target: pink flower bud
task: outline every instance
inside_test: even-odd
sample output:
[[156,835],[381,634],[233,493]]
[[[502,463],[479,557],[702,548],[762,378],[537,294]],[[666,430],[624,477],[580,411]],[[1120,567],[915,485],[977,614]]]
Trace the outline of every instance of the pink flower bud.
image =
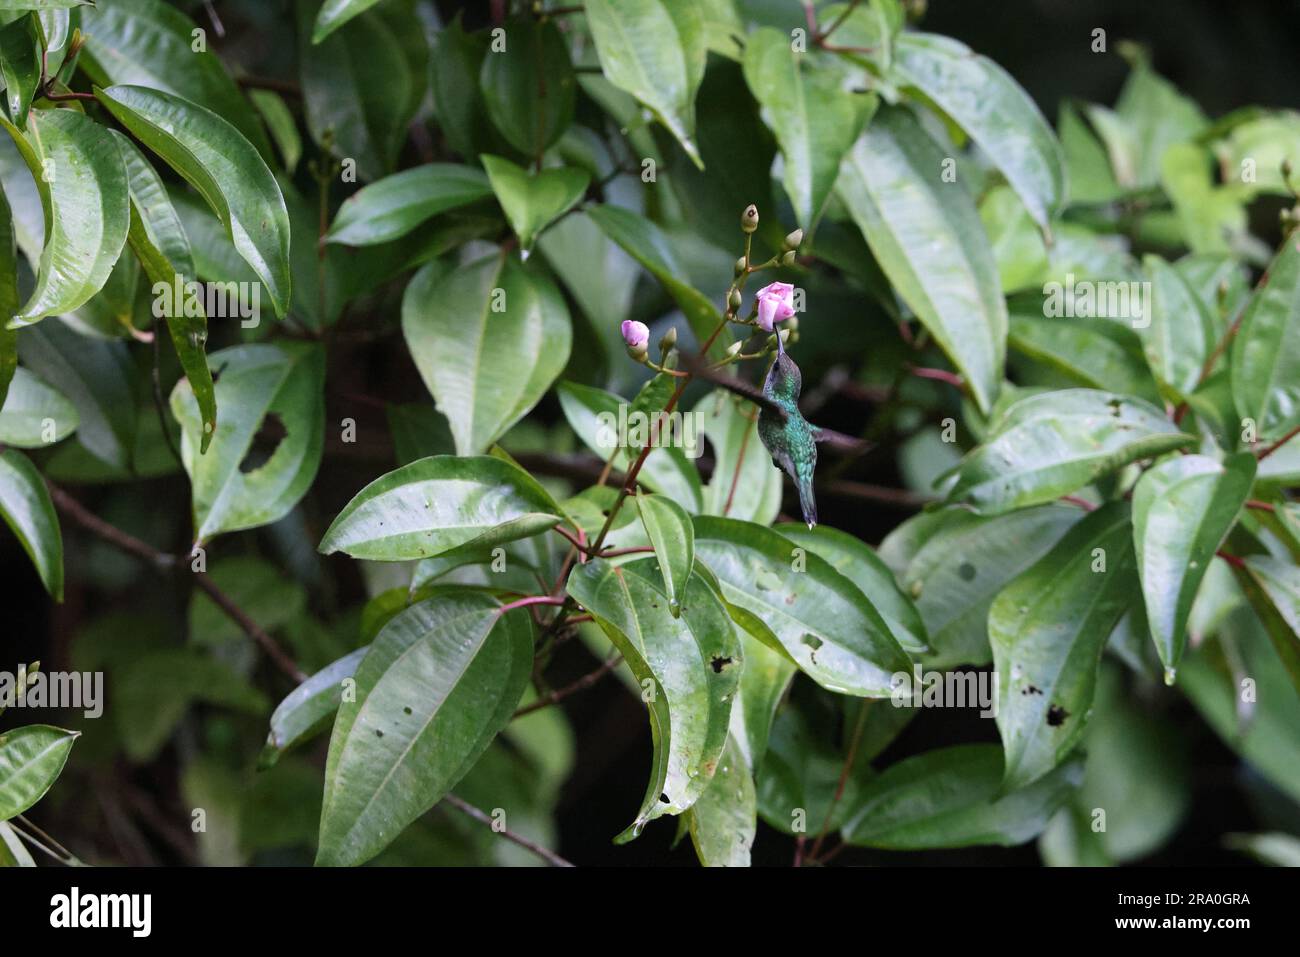
[[795,315],[794,304],[794,288],[792,284],[780,282],[774,282],[759,290],[756,295],[758,325],[766,331],[772,331],[774,323],[789,319]]
[[632,349],[644,349],[648,346],[649,328],[642,322],[630,320],[624,320],[621,325],[622,335],[627,346]]

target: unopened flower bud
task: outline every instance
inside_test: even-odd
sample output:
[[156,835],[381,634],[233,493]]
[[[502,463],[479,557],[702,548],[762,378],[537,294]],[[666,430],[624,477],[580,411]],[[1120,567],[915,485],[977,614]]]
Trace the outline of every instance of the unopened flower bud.
[[736,341],[729,346],[726,351],[726,357],[729,359],[735,357],[740,351],[743,345],[743,341]]
[[740,257],[736,262],[734,268],[734,275],[739,276],[745,272],[747,268],[747,261],[745,257]]
[[643,362],[648,356],[648,347],[649,332],[648,327],[639,321],[625,320],[621,326],[621,332],[627,348],[628,355],[638,362]]
[[794,263],[796,258],[796,250],[790,249],[783,254],[781,258],[781,265],[790,265]]
[[796,229],[785,237],[783,249],[788,250],[797,250],[801,244],[803,239],[803,229]]
[[675,346],[677,341],[677,331],[675,326],[670,328],[660,340],[659,347],[661,354],[665,354]]
[[1292,166],[1288,158],[1283,158],[1281,165],[1281,172],[1283,177],[1287,179],[1291,176],[1292,170]]
[[733,289],[729,298],[729,304],[730,308],[733,312],[739,309],[742,303],[742,297],[740,291],[737,289]]
[[742,213],[741,224],[743,232],[750,234],[756,231],[759,221],[759,214],[757,208],[754,204],[749,204]]

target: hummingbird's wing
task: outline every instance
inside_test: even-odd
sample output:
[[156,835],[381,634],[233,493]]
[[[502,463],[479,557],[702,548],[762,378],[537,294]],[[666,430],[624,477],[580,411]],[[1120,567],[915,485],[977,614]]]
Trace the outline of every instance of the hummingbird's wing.
[[848,435],[831,429],[813,426],[813,437],[816,442],[825,444],[847,456],[863,455],[875,447],[875,443]]

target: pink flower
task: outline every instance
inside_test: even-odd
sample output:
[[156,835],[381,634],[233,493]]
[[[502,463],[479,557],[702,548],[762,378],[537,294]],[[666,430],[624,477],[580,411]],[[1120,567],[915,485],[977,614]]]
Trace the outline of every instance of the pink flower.
[[644,349],[648,346],[649,330],[645,324],[639,321],[625,320],[621,325],[622,335],[627,346],[631,349]]
[[766,331],[772,331],[774,323],[786,320],[795,315],[793,300],[794,288],[792,284],[780,282],[774,282],[759,290],[756,295],[758,325]]

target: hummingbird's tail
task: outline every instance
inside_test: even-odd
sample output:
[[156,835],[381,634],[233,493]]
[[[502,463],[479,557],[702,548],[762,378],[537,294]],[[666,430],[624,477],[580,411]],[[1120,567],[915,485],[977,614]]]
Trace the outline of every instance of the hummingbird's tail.
[[817,510],[811,475],[805,478],[802,477],[796,480],[796,484],[803,517],[810,529],[818,523]]

